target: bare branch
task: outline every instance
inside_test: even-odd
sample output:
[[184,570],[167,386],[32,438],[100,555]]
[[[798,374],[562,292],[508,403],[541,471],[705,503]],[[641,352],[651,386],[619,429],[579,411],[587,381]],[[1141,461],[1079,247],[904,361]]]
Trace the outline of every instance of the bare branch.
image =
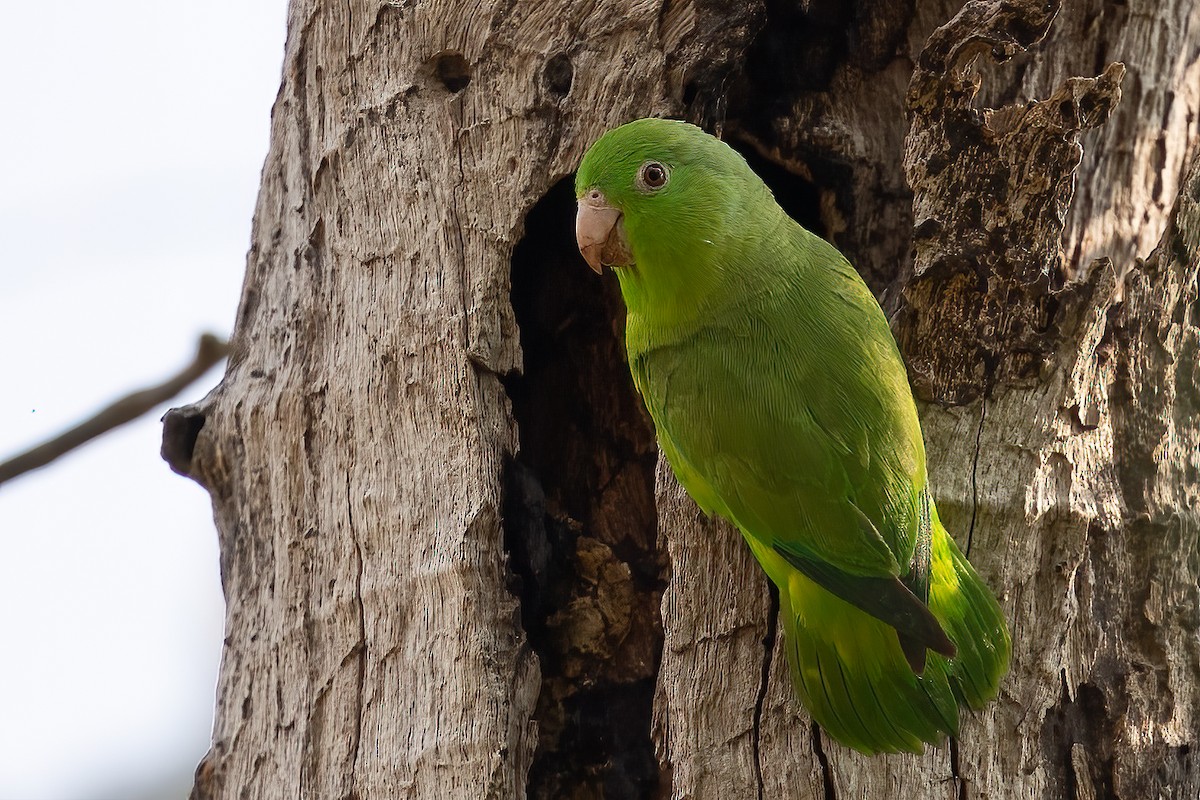
[[114,402],[87,420],[54,438],[8,460],[0,463],[0,485],[22,474],[42,467],[87,442],[148,412],[156,406],[172,398],[200,377],[228,354],[228,343],[219,337],[206,333],[200,337],[193,361],[177,374],[161,384],[134,392]]

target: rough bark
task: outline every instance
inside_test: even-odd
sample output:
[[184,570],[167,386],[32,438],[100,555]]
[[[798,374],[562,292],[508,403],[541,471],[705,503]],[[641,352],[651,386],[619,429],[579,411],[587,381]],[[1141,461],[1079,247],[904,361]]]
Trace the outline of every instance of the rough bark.
[[[228,617],[213,747],[198,770],[194,796],[201,797],[1125,797],[1196,797],[1200,606],[1197,255],[1200,251],[1200,171],[1181,176],[1197,128],[1200,23],[1188,0],[1148,4],[994,2],[751,2],[479,4],[296,0],[228,373],[213,394],[167,417],[172,465],[210,489],[219,531]],[[590,142],[616,123],[651,114],[684,116],[721,132],[746,154],[794,216],[842,246],[886,301],[920,398],[935,494],[944,520],[1000,597],[1013,625],[1014,667],[995,705],[965,720],[960,740],[915,756],[862,757],[832,742],[810,724],[792,696],[769,588],[740,539],[722,522],[704,519],[661,464],[621,360],[618,303],[573,254],[567,178]]]

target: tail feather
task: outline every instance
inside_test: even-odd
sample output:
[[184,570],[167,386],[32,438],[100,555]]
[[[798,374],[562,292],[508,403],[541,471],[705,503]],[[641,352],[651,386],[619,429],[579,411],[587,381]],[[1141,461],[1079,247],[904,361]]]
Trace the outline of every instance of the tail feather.
[[816,721],[837,741],[866,753],[907,751],[921,753],[926,743],[936,743],[958,731],[958,704],[979,708],[994,697],[1008,665],[1009,637],[999,605],[933,513],[929,607],[957,648],[957,654],[950,659],[931,650],[926,651],[924,672],[915,672],[894,628],[834,595],[797,570],[791,570],[780,587],[781,609],[793,682],[801,700]]
[[[819,724],[838,741],[867,753],[888,752],[922,752],[924,743],[937,741],[958,729],[957,704],[947,678],[946,659],[930,650],[923,674],[915,675],[902,652],[894,629],[825,591],[798,573],[792,579],[790,597],[781,592],[781,617],[784,621],[793,682],[802,702]],[[798,613],[793,611],[792,601],[799,594],[806,606]]]
[[949,635],[959,646],[959,654],[950,663],[951,684],[960,701],[975,709],[981,708],[996,696],[1000,681],[1008,669],[1011,645],[1008,629],[998,602],[938,520],[934,510],[934,548],[933,567],[935,574],[931,589],[930,606]]

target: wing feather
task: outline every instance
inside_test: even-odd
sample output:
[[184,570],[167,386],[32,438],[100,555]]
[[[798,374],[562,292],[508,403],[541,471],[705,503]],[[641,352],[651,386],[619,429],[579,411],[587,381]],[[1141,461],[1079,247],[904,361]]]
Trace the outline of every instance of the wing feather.
[[[720,513],[798,568],[796,558],[816,571],[846,576],[846,580],[818,582],[858,606],[853,595],[880,589],[876,584],[855,584],[857,578],[905,578],[913,572],[914,554],[928,560],[928,549],[917,547],[921,528],[920,500],[925,488],[924,452],[916,413],[904,368],[882,312],[864,284],[836,250],[813,236],[801,243],[810,249],[808,267],[781,271],[774,279],[798,282],[786,291],[752,291],[693,329],[648,339],[656,343],[630,356],[633,375],[655,422],[663,449],[682,484],[707,511]],[[909,589],[896,580],[897,597],[911,598],[923,607],[923,577],[915,573]],[[916,638],[935,641],[932,633]]]

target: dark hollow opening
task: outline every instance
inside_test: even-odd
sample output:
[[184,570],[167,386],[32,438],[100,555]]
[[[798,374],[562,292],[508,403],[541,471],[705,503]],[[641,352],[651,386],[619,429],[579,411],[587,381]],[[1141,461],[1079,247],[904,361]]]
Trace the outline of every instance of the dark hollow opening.
[[574,239],[574,197],[569,178],[558,183],[528,214],[525,235],[513,252],[511,298],[521,334],[525,370],[504,380],[519,430],[520,452],[506,469],[504,513],[506,542],[525,631],[541,662],[542,684],[536,714],[539,730],[538,750],[529,775],[529,798],[639,798],[655,796],[660,780],[651,733],[653,691],[662,648],[660,606],[665,558],[656,550],[657,524],[653,482],[657,453],[652,426],[631,383],[622,341],[623,311],[613,275],[595,276],[579,256]]
[[[1115,768],[1111,750],[1117,735],[1104,692],[1096,686],[1086,682],[1078,685],[1072,700],[1064,670],[1061,676],[1062,688],[1059,703],[1047,711],[1041,730],[1041,743],[1045,763],[1051,766],[1051,774],[1061,790],[1058,794],[1067,797],[1078,797],[1080,785],[1085,782],[1093,788],[1092,795],[1098,798],[1116,798],[1113,780]],[[1089,775],[1078,775],[1072,751],[1075,744],[1081,744],[1088,755],[1087,764]]]
[[434,61],[436,74],[439,80],[450,93],[456,93],[466,88],[471,80],[470,66],[466,60],[460,53],[448,51],[436,55]]
[[543,80],[548,90],[557,96],[565,96],[569,94],[573,81],[573,65],[567,53],[558,53],[550,58],[546,63],[543,69]]

